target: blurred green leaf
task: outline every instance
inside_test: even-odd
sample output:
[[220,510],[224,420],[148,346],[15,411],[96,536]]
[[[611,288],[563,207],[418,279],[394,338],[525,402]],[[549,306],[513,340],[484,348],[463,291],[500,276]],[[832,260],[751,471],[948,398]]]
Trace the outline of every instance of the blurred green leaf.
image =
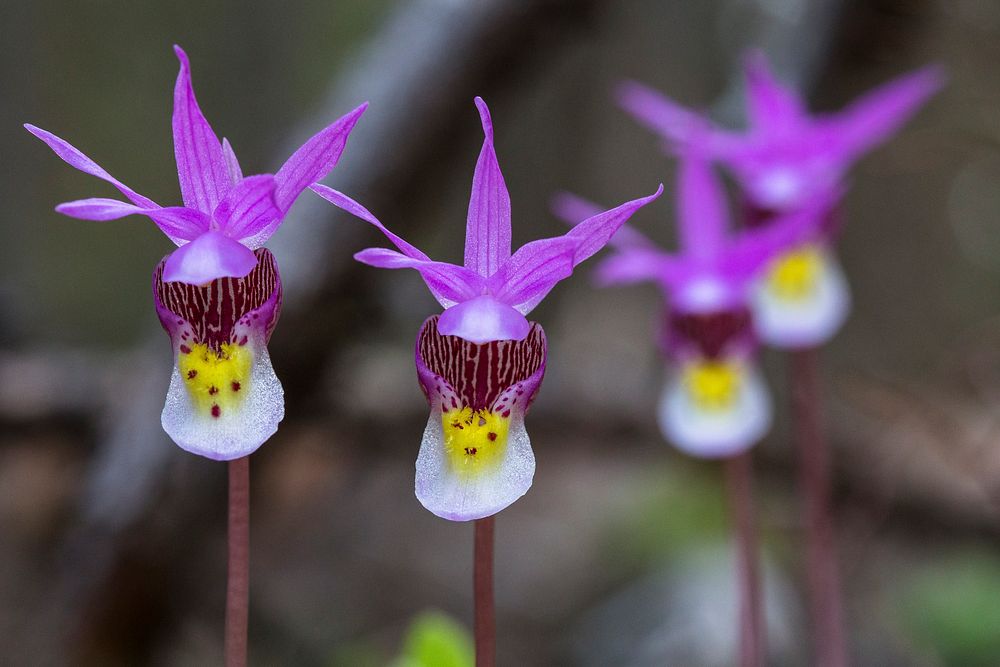
[[914,576],[898,599],[899,616],[906,631],[914,643],[934,653],[944,664],[965,667],[996,665],[1000,659],[1000,558],[978,551],[969,551],[938,562]]
[[413,622],[405,639],[402,655],[393,663],[393,667],[471,667],[474,663],[474,644],[467,629],[448,616],[440,612],[432,611],[422,613]]

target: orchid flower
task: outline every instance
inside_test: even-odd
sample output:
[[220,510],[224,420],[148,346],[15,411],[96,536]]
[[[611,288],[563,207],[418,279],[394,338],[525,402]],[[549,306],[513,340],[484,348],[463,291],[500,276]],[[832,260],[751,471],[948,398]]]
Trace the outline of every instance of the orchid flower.
[[415,356],[419,382],[431,408],[416,465],[416,496],[429,511],[448,520],[465,521],[492,516],[522,496],[531,485],[535,463],[523,419],[539,388],[545,370],[547,345],[543,328],[525,317],[559,281],[569,276],[575,266],[597,252],[636,210],[658,197],[663,190],[590,217],[564,236],[534,241],[511,253],[510,198],[494,151],[492,122],[485,101],[476,98],[485,138],[475,170],[467,221],[464,265],[437,262],[389,230],[361,205],[327,186],[315,185],[311,188],[328,201],[377,227],[399,249],[369,248],[354,255],[359,262],[382,268],[412,268],[418,271],[445,311],[426,320],[418,335]]
[[[772,410],[769,393],[757,365],[757,345],[748,304],[750,286],[761,267],[773,257],[815,232],[816,223],[831,201],[818,199],[799,211],[783,215],[768,227],[729,236],[724,196],[704,152],[689,147],[682,151],[678,180],[678,222],[680,253],[666,253],[637,231],[625,227],[610,241],[617,251],[598,266],[597,281],[604,286],[650,281],[661,287],[668,309],[661,345],[668,361],[666,385],[658,406],[658,420],[665,437],[682,451],[698,457],[723,458],[743,452],[760,440],[770,427]],[[571,194],[557,196],[553,207],[557,215],[572,224],[592,214],[598,207]]]
[[[620,87],[617,98],[622,107],[673,146],[689,143],[695,135],[707,133],[706,151],[730,169],[740,185],[747,203],[746,225],[769,224],[774,217],[800,208],[841,188],[847,172],[854,162],[890,137],[943,85],[944,75],[938,66],[929,66],[899,78],[868,93],[839,113],[808,115],[804,99],[775,79],[762,52],[751,52],[745,60],[748,130],[742,134],[711,126],[701,115],[689,110],[641,84],[629,81]],[[772,261],[753,291],[754,324],[762,341],[781,347],[811,347],[825,342],[839,330],[851,308],[847,281],[831,249],[837,216],[831,210],[825,224],[817,227],[815,235]]]
[[159,319],[170,336],[174,354],[174,368],[162,416],[163,428],[181,448],[214,459],[233,460],[250,454],[275,432],[284,412],[283,392],[265,348],[281,308],[281,280],[272,254],[261,247],[278,228],[299,194],[309,185],[328,174],[338,162],[349,135],[367,105],[360,106],[306,141],[275,174],[244,175],[229,141],[219,139],[200,110],[193,91],[189,61],[181,47],[174,47],[181,66],[174,91],[173,130],[176,164],[184,206],[163,207],[127,186],[63,139],[32,125],[24,126],[71,166],[112,184],[129,202],[105,198],[92,198],[60,204],[56,210],[68,216],[88,220],[107,221],[135,214],[147,216],[178,246],[154,270],[154,300]]

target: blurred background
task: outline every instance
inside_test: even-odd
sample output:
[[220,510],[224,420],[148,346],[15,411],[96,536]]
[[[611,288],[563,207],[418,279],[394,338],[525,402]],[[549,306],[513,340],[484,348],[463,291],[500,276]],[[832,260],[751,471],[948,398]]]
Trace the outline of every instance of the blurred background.
[[[1000,663],[1000,224],[1000,5],[993,0],[342,0],[335,2],[163,2],[37,0],[0,3],[0,442],[0,663],[14,665],[203,665],[220,663],[225,583],[225,466],[181,452],[158,427],[171,354],[150,302],[150,272],[170,243],[143,218],[91,224],[55,215],[55,203],[113,191],[65,165],[19,126],[29,121],[61,135],[137,190],[163,203],[180,202],[169,128],[177,42],[190,54],[199,102],[218,133],[231,139],[247,173],[275,171],[300,141],[367,98],[372,103],[327,183],[348,193],[436,259],[460,260],[470,181],[482,137],[472,98],[481,94],[492,107],[498,152],[513,202],[515,245],[564,230],[547,208],[552,193],[565,188],[611,206],[666,184],[666,195],[633,218],[634,225],[666,244],[672,243],[673,171],[657,140],[615,107],[609,93],[621,78],[636,78],[733,126],[741,124],[739,56],[748,47],[764,48],[781,76],[806,91],[814,110],[835,110],[868,88],[930,61],[944,63],[951,82],[899,135],[854,168],[841,251],[856,299],[853,317],[824,353],[827,428],[835,447],[835,509],[852,652],[858,665],[994,665]],[[287,420],[252,463],[251,661],[255,664],[386,666],[426,635],[459,636],[471,623],[472,526],[439,520],[413,497],[413,465],[427,411],[411,365],[414,333],[437,306],[415,274],[373,270],[351,261],[353,251],[386,243],[375,231],[306,192],[272,243],[286,281],[286,306],[270,347],[287,399]],[[652,287],[597,291],[585,265],[532,314],[550,334],[549,373],[528,423],[538,463],[533,489],[497,519],[498,662],[503,665],[732,665],[735,610],[724,495],[718,466],[685,459],[662,441],[653,418],[663,369],[651,338],[661,316],[661,299]],[[799,520],[790,450],[784,358],[765,354],[778,410],[775,429],[755,456],[772,665],[809,664]]]

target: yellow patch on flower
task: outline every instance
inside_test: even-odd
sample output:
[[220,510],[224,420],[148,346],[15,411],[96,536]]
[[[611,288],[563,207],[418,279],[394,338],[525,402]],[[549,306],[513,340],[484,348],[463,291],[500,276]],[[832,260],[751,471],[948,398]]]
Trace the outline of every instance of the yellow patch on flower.
[[181,376],[198,410],[217,418],[227,411],[238,407],[247,391],[253,356],[252,352],[244,346],[233,344],[223,344],[218,352],[211,349],[205,344],[196,344],[189,346],[182,346],[178,361],[178,365]]
[[683,371],[683,383],[691,400],[699,409],[712,411],[729,409],[734,405],[742,380],[742,368],[736,364],[717,361],[701,361],[686,366]]
[[806,245],[782,255],[772,262],[768,271],[767,282],[769,290],[782,299],[798,301],[806,299],[812,295],[817,288],[824,261],[822,254],[816,246]]
[[474,411],[470,408],[466,407],[449,411],[442,414],[442,424],[446,454],[455,472],[473,475],[485,470],[491,470],[499,464],[505,451],[509,429],[509,418],[486,410]]

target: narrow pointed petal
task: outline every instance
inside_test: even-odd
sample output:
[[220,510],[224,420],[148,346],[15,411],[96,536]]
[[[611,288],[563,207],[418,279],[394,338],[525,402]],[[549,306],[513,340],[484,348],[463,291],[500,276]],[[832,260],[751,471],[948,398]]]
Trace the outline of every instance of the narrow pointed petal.
[[842,159],[853,159],[888,139],[934,94],[942,88],[946,77],[941,66],[932,65],[903,76],[868,93],[853,103],[842,112],[829,119],[828,129],[833,136],[832,140],[839,144]]
[[[772,420],[772,406],[769,391],[760,373],[750,361],[728,360],[713,362],[694,360],[681,363],[679,368],[671,369],[658,408],[658,421],[665,438],[678,449],[690,455],[703,458],[725,458],[742,452],[757,444],[769,430]],[[724,385],[710,381],[707,388],[699,387],[698,373],[717,372],[712,366],[721,367],[735,376]]]
[[415,259],[385,248],[369,248],[354,254],[355,260],[374,267],[391,269],[410,268],[418,270],[431,292],[443,307],[447,308],[459,302],[475,298],[483,293],[485,282],[482,277],[466,268],[442,262]]
[[775,258],[754,284],[751,293],[754,328],[761,341],[776,348],[789,349],[821,346],[829,341],[840,329],[849,315],[851,304],[850,290],[844,273],[832,252],[821,246],[806,245],[795,248]]
[[577,245],[574,239],[563,236],[554,238],[537,240],[521,247],[505,262],[490,280],[491,290],[499,301],[508,304],[524,315],[531,311],[558,282],[572,274]]
[[75,218],[96,221],[109,221],[136,214],[150,217],[167,236],[179,246],[209,230],[209,217],[199,211],[182,207],[154,208],[143,208],[117,200],[102,198],[91,198],[59,204],[55,210],[60,213]]
[[504,340],[523,340],[530,332],[530,324],[521,312],[489,295],[484,295],[457,304],[445,310],[441,315],[437,327],[442,335],[455,336],[476,344],[480,344]]
[[224,197],[232,182],[226,165],[221,143],[200,109],[193,90],[189,60],[186,54],[180,47],[175,45],[174,50],[180,62],[180,69],[175,86],[172,124],[175,154],[181,192],[185,205],[210,214]]
[[485,277],[490,277],[511,254],[511,211],[509,194],[499,166],[493,143],[493,127],[488,108],[482,98],[476,97],[475,102],[480,114],[485,137],[475,170],[468,212],[464,264],[468,268]]
[[673,143],[685,143],[694,132],[703,132],[706,127],[706,120],[700,115],[682,106],[655,90],[635,81],[625,81],[617,87],[615,97],[620,107],[631,115],[640,123]]
[[535,323],[523,341],[498,341],[480,345],[439,333],[437,316],[426,321],[418,336],[415,354],[418,378],[430,406],[430,415],[416,463],[415,491],[420,502],[435,515],[454,521],[468,521],[493,515],[520,498],[531,486],[536,465],[524,424],[524,417],[539,388],[544,375],[547,347],[544,331]]
[[759,51],[753,51],[746,55],[744,66],[748,101],[748,112],[751,128],[762,133],[766,136],[773,136],[794,132],[801,124],[805,117],[805,110],[801,101],[796,93],[776,79],[764,54]]
[[[568,192],[559,192],[551,200],[551,210],[555,216],[573,227],[585,219],[600,215],[606,208]],[[607,244],[617,248],[638,247],[654,248],[655,244],[646,236],[631,226],[623,225],[611,238]]]
[[66,141],[47,131],[29,124],[23,126],[32,134],[48,145],[57,155],[68,164],[81,171],[99,178],[113,185],[127,198],[137,206],[144,208],[158,208],[157,204],[143,195],[139,194],[113,177],[96,163]]
[[224,137],[222,141],[223,156],[228,174],[229,174],[231,184],[235,185],[243,179],[243,173],[236,155],[228,139]]
[[162,276],[163,282],[178,282],[194,285],[202,285],[224,277],[245,277],[253,270],[257,263],[256,254],[245,246],[219,232],[212,231],[203,234],[179,248],[169,256],[164,265]]
[[252,176],[242,180],[231,189],[216,209],[213,217],[221,232],[230,238],[238,240],[253,251],[263,243],[262,234],[281,214],[274,200],[276,181],[272,175],[265,174]]
[[352,130],[368,106],[366,102],[342,117],[309,139],[288,159],[275,176],[277,183],[275,198],[278,206],[283,214],[287,212],[301,192],[307,187],[326,176],[335,166],[339,160]]
[[373,225],[405,255],[414,259],[429,260],[427,255],[391,231],[363,206],[343,193],[321,184],[315,184],[309,187],[317,194],[339,208]]
[[703,152],[695,149],[682,153],[678,176],[678,229],[681,249],[684,254],[700,258],[715,258],[725,245],[728,228],[728,219],[725,196],[718,178]]
[[658,198],[664,190],[661,183],[658,188],[652,195],[626,202],[614,208],[593,216],[579,223],[565,235],[577,244],[573,262],[574,266],[578,265],[604,247],[615,234],[636,211]]
[[272,254],[262,249],[257,251],[258,261],[254,270],[244,278],[223,278],[202,286],[164,281],[162,276],[166,261],[160,263],[154,275],[154,301],[161,324],[170,336],[175,365],[162,414],[162,426],[174,442],[187,451],[216,460],[232,460],[252,453],[275,432],[284,414],[283,390],[269,359],[267,344],[280,312],[282,297],[280,277]]
[[642,248],[625,248],[601,260],[595,271],[595,280],[599,286],[625,285],[643,282],[653,282],[665,289],[669,289],[680,282],[689,273],[685,269],[683,260],[659,251]]

